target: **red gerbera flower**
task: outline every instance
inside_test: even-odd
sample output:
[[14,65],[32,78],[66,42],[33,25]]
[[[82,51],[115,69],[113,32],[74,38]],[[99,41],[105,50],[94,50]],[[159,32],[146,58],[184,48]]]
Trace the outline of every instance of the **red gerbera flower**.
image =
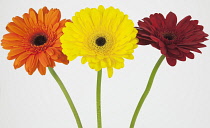
[[137,27],[138,33],[137,37],[139,38],[139,45],[146,45],[150,44],[154,47],[160,50],[162,54],[166,56],[167,61],[169,65],[174,66],[176,65],[176,60],[185,61],[187,57],[191,59],[194,59],[194,54],[190,51],[201,53],[201,52],[198,48],[206,47],[206,45],[200,43],[206,41],[207,39],[208,34],[204,33],[203,30],[203,26],[199,25],[198,24],[198,20],[191,20],[191,16],[188,16],[183,19],[177,24],[177,18],[175,14],[171,12],[169,12],[165,19],[162,14],[158,13],[153,14],[148,18],[144,18],[143,21],[139,21],[138,23],[139,27]]
[[59,9],[52,9],[48,10],[46,6],[45,8],[39,9],[38,14],[33,8],[29,9],[29,13],[23,14],[23,18],[17,16],[12,19],[14,21],[7,24],[6,28],[9,33],[4,35],[2,41],[2,45],[4,49],[10,50],[7,58],[10,60],[15,59],[14,64],[15,69],[20,67],[25,64],[25,68],[29,75],[32,75],[35,70],[38,69],[41,75],[45,75],[46,71],[46,67],[55,67],[55,61],[61,63],[68,64],[69,62],[66,57],[62,52],[60,40],[60,36],[63,35],[62,29],[67,21],[71,21],[64,19],[60,21],[61,14]]

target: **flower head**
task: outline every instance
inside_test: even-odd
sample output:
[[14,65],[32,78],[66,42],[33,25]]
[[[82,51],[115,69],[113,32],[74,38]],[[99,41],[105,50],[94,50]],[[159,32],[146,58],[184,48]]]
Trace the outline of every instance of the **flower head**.
[[188,16],[183,19],[178,23],[177,22],[177,18],[175,14],[171,12],[169,12],[165,19],[162,14],[158,13],[153,14],[148,18],[144,18],[143,21],[139,21],[138,23],[139,27],[137,27],[138,31],[138,33],[137,37],[139,38],[139,42],[138,44],[142,45],[146,45],[150,44],[154,47],[160,50],[162,54],[166,56],[167,61],[169,65],[174,66],[176,65],[176,60],[185,61],[187,57],[193,60],[194,56],[194,54],[190,51],[201,53],[201,52],[198,48],[206,47],[206,45],[200,43],[207,40],[207,34],[203,32],[203,26],[199,25],[198,24],[198,20],[191,20],[191,16]]
[[97,72],[103,68],[107,68],[108,76],[111,77],[113,73],[113,68],[119,69],[124,67],[124,58],[128,59],[132,59],[134,58],[132,54],[137,46],[138,39],[136,37],[137,31],[134,27],[134,23],[130,20],[129,20],[127,15],[126,15],[118,9],[111,7],[105,9],[102,5],[97,8],[91,8],[82,9],[79,13],[78,11],[72,19],[73,23],[69,22],[65,24],[67,26],[63,30],[64,34],[61,37],[62,48],[63,53],[67,55],[68,59],[71,61],[78,57],[78,56],[82,56],[81,63],[83,64],[88,62],[90,68],[95,69]]
[[25,68],[27,72],[31,75],[38,68],[40,74],[44,75],[46,72],[46,67],[54,67],[55,63],[54,61],[66,64],[68,64],[67,58],[62,52],[61,44],[59,38],[63,34],[62,29],[64,25],[68,20],[64,20],[60,21],[61,15],[59,9],[54,9],[48,10],[46,6],[38,11],[38,14],[31,8],[28,13],[23,14],[23,18],[17,16],[12,19],[13,21],[8,24],[6,28],[9,33],[4,35],[2,41],[2,45],[4,49],[10,50],[7,58],[10,60],[15,59],[14,64],[15,69],[20,67],[25,64]]

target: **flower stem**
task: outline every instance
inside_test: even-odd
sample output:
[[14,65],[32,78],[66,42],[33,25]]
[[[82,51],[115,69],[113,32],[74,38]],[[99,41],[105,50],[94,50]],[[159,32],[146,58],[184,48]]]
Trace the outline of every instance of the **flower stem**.
[[97,114],[97,120],[98,128],[102,128],[101,112],[101,84],[102,70],[100,70],[99,72],[98,70],[97,77],[97,81],[96,96],[96,100]]
[[143,104],[146,98],[149,93],[152,86],[153,81],[158,69],[165,57],[166,56],[162,55],[161,56],[155,65],[153,69],[149,78],[149,80],[147,84],[147,86],[144,92],[139,101],[133,116],[131,121],[130,128],[134,128],[135,123],[138,115]]
[[79,116],[75,107],[71,98],[64,85],[57,74],[56,73],[53,68],[49,67],[48,68],[51,74],[54,78],[60,87],[67,100],[72,111],[76,120],[78,128],[82,128],[82,126]]

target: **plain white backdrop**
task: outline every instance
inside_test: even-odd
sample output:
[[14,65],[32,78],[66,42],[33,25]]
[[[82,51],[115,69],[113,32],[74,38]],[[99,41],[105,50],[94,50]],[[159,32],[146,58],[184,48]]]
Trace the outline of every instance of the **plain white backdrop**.
[[[150,93],[143,106],[136,123],[136,128],[210,128],[210,49],[209,45],[210,41],[206,41],[207,48],[201,48],[202,54],[195,53],[195,60],[187,59],[186,63],[179,61],[175,67],[170,67],[165,60],[162,64],[158,72]],[[8,51],[0,48],[0,128],[77,128],[76,122],[65,98],[59,87],[48,71],[45,76],[41,76],[37,71],[32,75],[28,75],[23,67],[16,70],[13,67],[14,60],[6,60]],[[87,7],[91,8],[100,5],[107,7],[112,6],[119,9],[129,16],[137,26],[137,21],[154,13],[158,12],[165,15],[171,11],[175,13],[180,21],[184,16],[191,15],[193,19],[199,20],[199,24],[203,25],[206,33],[210,34],[210,0],[146,0],[53,0],[0,0],[0,37],[7,33],[5,26],[11,21],[13,16],[22,16],[22,14],[28,12],[29,7],[37,10],[45,6],[49,8],[59,8],[62,13],[62,18],[71,19],[75,12]],[[128,128],[137,103],[145,88],[148,78],[153,67],[160,55],[160,51],[155,49],[150,46],[139,46],[134,52],[135,60],[125,60],[125,68],[115,71],[112,78],[107,78],[106,70],[103,70],[102,87],[102,120],[103,128]],[[60,77],[63,81],[73,100],[81,119],[84,128],[96,128],[96,105],[95,101],[96,79],[97,72],[89,68],[87,64],[83,65],[79,62],[81,58],[77,58],[68,65],[58,64],[55,69]]]

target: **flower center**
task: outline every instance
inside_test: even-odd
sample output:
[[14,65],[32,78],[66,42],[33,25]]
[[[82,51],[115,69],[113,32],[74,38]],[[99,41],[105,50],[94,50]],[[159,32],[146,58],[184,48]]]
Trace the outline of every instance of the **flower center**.
[[98,37],[100,38],[97,38],[95,42],[98,46],[102,46],[105,45],[106,41],[107,40],[103,37]]
[[164,35],[163,33],[163,37],[168,40],[172,40],[176,38],[176,36],[174,34],[170,33],[165,33]]
[[46,36],[42,35],[40,35],[36,36],[32,41],[32,45],[33,44],[37,46],[39,46],[44,44],[48,41],[47,40]]
[[100,31],[98,31],[91,33],[87,36],[87,44],[86,42],[87,47],[91,50],[89,51],[93,51],[98,54],[102,55],[106,55],[110,53],[110,49],[111,51],[113,46],[115,42],[115,41],[112,34],[110,34],[110,33],[100,29]]

